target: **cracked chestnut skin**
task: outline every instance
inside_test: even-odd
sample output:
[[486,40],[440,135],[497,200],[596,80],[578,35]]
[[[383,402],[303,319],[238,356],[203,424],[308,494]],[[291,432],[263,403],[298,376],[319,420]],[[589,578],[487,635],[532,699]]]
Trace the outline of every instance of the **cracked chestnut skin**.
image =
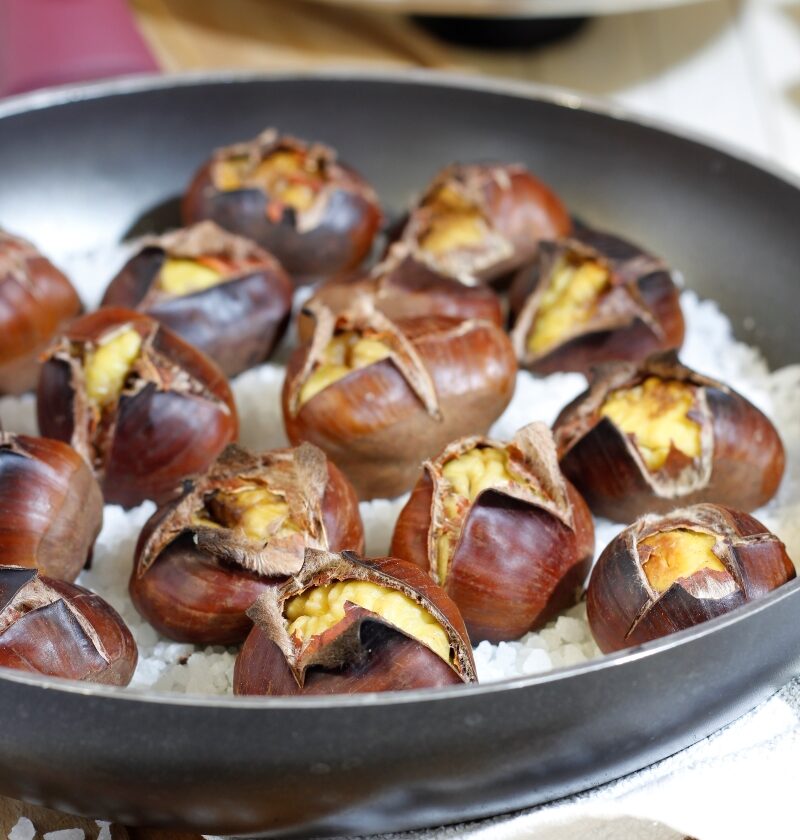
[[111,685],[124,686],[129,683],[135,669],[138,657],[137,647],[129,630],[117,612],[100,597],[77,585],[40,576],[37,570],[13,566],[1,566],[0,571],[0,665],[33,673]]
[[0,564],[37,568],[45,575],[67,581],[74,580],[91,556],[93,545],[102,525],[103,499],[99,485],[87,464],[70,446],[58,440],[0,432],[0,539]]
[[[680,364],[673,353],[652,358],[639,365],[623,363],[600,366],[592,375],[589,388],[562,411],[553,427],[563,474],[574,483],[595,515],[627,523],[647,513],[666,513],[679,506],[710,502],[749,512],[765,504],[777,492],[785,468],[785,452],[779,434],[769,419],[745,398],[721,382],[702,376]],[[691,460],[672,450],[663,470],[658,475],[649,472],[630,437],[621,431],[609,418],[599,415],[599,407],[611,392],[640,384],[650,376],[694,385],[699,396],[693,413],[702,431],[702,456]]]
[[[456,163],[445,168],[437,174],[418,202],[410,211],[400,239],[420,262],[471,286],[481,282],[504,284],[513,273],[533,258],[541,242],[568,234],[572,228],[572,221],[566,208],[556,193],[522,165],[497,163],[471,164]],[[481,246],[450,251],[444,259],[425,252],[422,244],[436,214],[436,198],[442,189],[454,192],[479,213],[491,233]]]
[[[219,149],[196,173],[183,198],[182,205],[182,221],[187,225],[209,218],[225,229],[255,241],[276,257],[298,285],[315,281],[355,269],[368,254],[383,219],[377,195],[365,179],[354,170],[338,160],[335,150],[318,143],[309,143],[268,129],[253,140]],[[318,184],[317,199],[309,210],[299,211],[255,185],[243,185],[240,189],[222,190],[215,183],[214,172],[218,162],[245,157],[254,169],[274,152],[296,152],[307,164]]]
[[[601,555],[591,575],[587,593],[587,611],[591,632],[602,651],[608,653],[635,646],[693,626],[729,612],[737,607],[762,597],[795,577],[795,569],[781,541],[751,515],[718,505],[703,504],[674,511],[666,517],[646,516],[627,528],[612,541]],[[648,537],[675,529],[687,529],[717,537],[714,552],[724,567],[724,571],[701,569],[677,580],[661,594],[654,590],[643,570],[639,544]]]
[[[456,606],[438,586],[414,565],[391,557],[363,559],[350,551],[337,554],[308,550],[302,570],[282,586],[264,593],[249,611],[255,625],[237,657],[234,674],[234,693],[238,695],[321,695],[381,691],[396,691],[477,682],[472,651],[466,629]],[[355,580],[373,582],[404,594],[420,605],[441,624],[450,642],[450,663],[445,661],[429,647],[398,629],[380,616],[359,606],[347,604],[343,619],[323,633],[312,637],[304,646],[295,635],[290,636],[283,612],[286,601],[309,588],[333,582]]]
[[[201,350],[217,363],[226,376],[231,377],[266,360],[285,331],[291,310],[293,285],[276,259],[254,243],[226,232],[212,222],[201,222],[196,225],[146,240],[137,254],[132,257],[112,280],[105,293],[101,305],[135,309],[149,315]],[[183,295],[173,295],[158,288],[158,277],[165,263],[171,257],[187,259],[212,258],[221,263],[224,279],[215,286]]]
[[[542,244],[534,260],[517,274],[510,290],[509,301],[514,327],[511,334],[520,365],[539,375],[572,371],[587,374],[593,366],[610,361],[640,361],[660,352],[680,349],[684,339],[685,325],[680,303],[680,293],[666,264],[632,243],[611,234],[580,226],[571,236]],[[527,345],[528,337],[538,309],[541,295],[561,260],[577,264],[586,261],[596,262],[610,273],[610,288],[603,298],[603,303],[587,322],[576,326],[575,331],[551,348],[535,354]]]
[[[500,298],[491,289],[484,286],[467,286],[446,274],[442,274],[415,260],[404,245],[396,243],[387,258],[366,276],[347,281],[337,280],[322,285],[307,302],[312,308],[318,302],[338,314],[352,305],[354,298],[363,296],[369,298],[376,308],[392,320],[437,315],[463,320],[475,319],[488,321],[502,327],[504,319]],[[310,340],[314,329],[314,318],[310,311],[303,310],[298,317],[298,332],[301,343]]]
[[58,332],[72,319],[78,316],[82,309],[81,301],[67,277],[27,241],[0,229],[0,394],[21,394],[34,388],[39,374],[39,356]]
[[[120,308],[104,308],[76,320],[48,350],[43,363],[37,393],[37,415],[41,434],[69,443],[91,465],[101,485],[106,502],[130,508],[149,498],[161,504],[179,493],[183,479],[201,473],[238,434],[238,420],[231,390],[225,377],[211,359],[147,315]],[[142,338],[144,348],[137,373],[128,377],[120,397],[99,418],[91,409],[80,353],[112,332],[130,327]]]
[[[492,322],[472,320],[464,322],[441,315],[391,321],[377,313],[354,317],[352,310],[336,318],[323,306],[317,314],[326,313],[324,322],[318,317],[313,342],[296,349],[288,361],[282,396],[284,422],[289,440],[295,445],[306,439],[320,447],[349,478],[361,499],[397,496],[414,486],[421,462],[436,455],[450,440],[468,434],[484,434],[509,403],[515,389],[516,361],[508,336]],[[302,405],[297,405],[303,374],[312,357],[315,343],[326,329],[333,334],[353,323],[368,324],[392,336],[407,355],[395,355],[356,370],[321,391]]]
[[[485,639],[494,642],[516,639],[544,625],[564,609],[575,604],[583,588],[594,554],[594,528],[591,514],[579,493],[559,472],[551,434],[544,424],[534,423],[520,430],[508,445],[484,438],[467,438],[451,443],[437,459],[425,462],[421,476],[399,516],[392,539],[391,554],[412,562],[432,577],[458,605],[473,644]],[[442,474],[444,464],[477,446],[507,451],[515,473],[528,481],[490,487],[481,491],[469,506],[452,553],[443,585],[437,569],[436,523],[441,515],[446,523],[450,517],[435,501],[448,490]]]
[[[254,454],[231,444],[206,474],[186,484],[182,497],[157,510],[144,526],[138,541],[128,590],[137,610],[162,634],[174,640],[196,644],[240,644],[253,626],[245,613],[262,592],[281,583],[302,566],[304,547],[311,546],[338,551],[347,548],[363,552],[364,534],[355,491],[339,470],[315,447],[305,444],[295,450],[286,449]],[[190,511],[217,492],[237,486],[243,479],[261,481],[269,488],[279,487],[271,478],[278,468],[281,487],[299,511],[313,510],[312,519],[321,531],[316,536],[306,531],[298,539],[271,552],[273,545],[259,546],[229,527],[214,532],[191,521]]]

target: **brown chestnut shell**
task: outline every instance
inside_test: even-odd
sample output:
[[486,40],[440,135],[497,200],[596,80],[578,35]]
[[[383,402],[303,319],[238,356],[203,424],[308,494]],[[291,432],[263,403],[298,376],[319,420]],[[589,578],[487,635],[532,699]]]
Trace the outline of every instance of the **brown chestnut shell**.
[[[253,625],[245,613],[264,589],[276,585],[301,568],[305,546],[341,551],[346,548],[361,552],[364,546],[364,534],[355,491],[339,470],[315,447],[304,443],[296,449],[275,450],[254,455],[237,446],[229,446],[206,474],[188,483],[181,498],[158,509],[146,523],[139,537],[129,588],[131,598],[138,611],[162,634],[177,641],[199,644],[241,644]],[[298,522],[307,523],[307,529],[295,539],[259,546],[237,532],[226,528],[212,529],[192,522],[192,512],[216,491],[233,488],[248,480],[284,494]]]
[[[588,507],[573,486],[560,473],[551,434],[544,424],[534,423],[520,430],[508,445],[484,438],[467,438],[451,443],[435,461],[426,461],[423,473],[398,519],[391,544],[391,554],[414,563],[436,580],[458,605],[473,643],[486,639],[493,642],[517,638],[544,625],[564,609],[575,604],[583,588],[594,554],[594,526]],[[528,480],[528,486],[519,482],[485,489],[472,501],[460,527],[444,583],[439,582],[436,535],[448,517],[438,499],[446,492],[448,482],[441,476],[444,463],[476,447],[505,448],[515,473]]]
[[[40,431],[46,436],[69,442],[94,468],[107,502],[130,508],[148,498],[162,503],[178,493],[183,479],[203,472],[225,446],[238,436],[238,420],[231,390],[222,372],[208,357],[147,315],[119,308],[105,308],[77,319],[48,350],[41,370],[37,398],[37,413]],[[143,339],[140,357],[119,398],[105,412],[97,413],[87,397],[81,350],[95,345],[104,335],[127,326],[135,330]]]
[[[309,549],[301,572],[281,586],[264,593],[249,611],[255,625],[237,658],[234,674],[234,694],[327,694],[398,690],[459,684],[477,680],[469,639],[457,607],[431,579],[412,564],[390,557],[365,560],[350,552],[335,554]],[[407,635],[375,613],[349,603],[345,605],[345,617],[333,627],[302,645],[296,637],[290,637],[283,613],[285,601],[309,588],[341,580],[369,581],[403,593],[420,605],[437,620],[447,634],[451,647],[450,664],[421,642]]]
[[82,309],[81,301],[69,280],[29,242],[0,229],[0,394],[21,394],[34,388],[39,374],[39,356],[58,332],[73,318],[78,316]]
[[[632,243],[610,234],[581,227],[569,238],[543,243],[532,263],[517,274],[510,293],[510,304],[515,323],[511,334],[520,365],[540,375],[572,371],[585,373],[598,364],[611,361],[639,361],[659,352],[678,349],[683,343],[685,326],[679,298],[679,291],[667,266]],[[554,272],[565,261],[579,264],[589,260],[600,265],[609,273],[610,286],[601,296],[596,311],[587,322],[578,325],[557,344],[539,353],[533,353],[528,346],[528,338],[539,310],[541,299]]]
[[[719,381],[703,376],[680,364],[674,354],[662,354],[639,364],[623,363],[600,366],[594,372],[588,389],[565,408],[556,420],[554,431],[562,470],[580,491],[595,514],[620,522],[629,522],[647,513],[665,513],[678,506],[709,502],[749,512],[765,504],[778,490],[785,466],[785,452],[779,434],[769,419],[745,398]],[[701,427],[702,455],[693,460],[675,458],[676,469],[650,473],[636,448],[635,443],[608,418],[600,415],[599,410],[608,395],[617,390],[635,386],[649,376],[686,383],[695,387],[697,404],[694,417]]]
[[[702,504],[674,511],[665,517],[645,516],[619,534],[602,553],[591,575],[587,593],[587,612],[590,629],[600,649],[608,653],[637,645],[696,625],[763,596],[796,576],[795,569],[781,541],[752,516],[718,505]],[[643,570],[638,547],[641,541],[655,534],[676,529],[685,529],[716,536],[715,554],[725,567],[727,575],[704,568],[687,577],[680,578],[660,595],[651,587]]]
[[0,569],[0,665],[40,674],[120,686],[128,685],[136,667],[138,652],[133,637],[122,619],[111,606],[98,596],[77,585],[40,576],[35,569],[2,565]]
[[[151,316],[209,356],[227,376],[231,377],[266,360],[285,331],[291,310],[293,286],[290,280],[276,259],[254,243],[225,231],[208,221],[158,237],[151,237],[142,241],[140,249],[112,280],[105,292],[101,305],[135,309]],[[186,259],[212,257],[225,263],[227,272],[219,283],[203,290],[177,296],[161,291],[156,284],[162,267],[170,257]]]
[[68,581],[74,580],[91,556],[93,546],[102,524],[103,514],[103,500],[100,488],[88,465],[69,445],[57,440],[0,432],[0,564],[37,568],[46,576]]
[[[347,475],[361,499],[396,496],[412,488],[423,460],[434,456],[452,439],[468,434],[484,434],[510,402],[515,387],[516,361],[507,334],[491,322],[430,316],[392,322],[373,309],[351,310],[337,318],[320,306],[313,343],[296,349],[289,360],[282,395],[283,416],[289,439],[294,445],[305,439],[319,446]],[[393,356],[354,371],[298,406],[300,389],[318,354],[336,330],[374,328],[393,338]]]
[[[468,285],[484,282],[500,282],[533,258],[541,242],[568,234],[573,226],[568,211],[555,193],[521,164],[483,164],[452,164],[438,173],[410,213],[399,238],[419,261],[442,273],[458,278]],[[444,257],[426,252],[421,244],[435,217],[437,196],[443,189],[458,195],[464,203],[478,211],[490,231],[480,247],[450,250]]]
[[[366,180],[353,169],[338,161],[335,150],[318,143],[310,144],[268,128],[253,140],[220,149],[196,173],[183,198],[181,211],[184,224],[189,225],[205,219],[211,219],[227,230],[251,239],[276,256],[296,284],[308,283],[354,269],[362,262],[369,252],[383,219],[377,196]],[[253,170],[272,153],[283,150],[296,152],[313,163],[315,170],[323,174],[324,181],[311,208],[301,212],[270,197],[255,185],[229,191],[219,190],[212,179],[217,162],[237,158],[247,158]]]

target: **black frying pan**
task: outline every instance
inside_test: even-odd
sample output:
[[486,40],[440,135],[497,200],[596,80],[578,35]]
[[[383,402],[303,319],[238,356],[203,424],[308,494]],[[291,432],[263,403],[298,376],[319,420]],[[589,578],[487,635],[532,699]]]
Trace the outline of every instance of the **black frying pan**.
[[[482,817],[553,799],[595,785],[669,755],[747,711],[800,670],[800,580],[747,608],[657,643],[577,667],[489,686],[334,699],[201,698],[128,692],[30,677],[0,668],[0,792],[76,812],[134,823],[190,827],[208,832],[349,833],[409,828]],[[746,333],[775,366],[797,360],[800,190],[787,179],[720,151],[605,111],[583,108],[574,97],[503,84],[408,73],[402,77],[246,77],[125,82],[37,95],[0,104],[0,224],[30,237],[54,257],[115,242],[131,231],[177,224],[174,199],[211,148],[254,134],[268,124],[332,144],[371,179],[390,208],[398,209],[446,162],[487,158],[521,160],[546,178],[584,219],[641,241],[682,268],[691,287],[718,300],[737,326],[750,316],[756,327]]]

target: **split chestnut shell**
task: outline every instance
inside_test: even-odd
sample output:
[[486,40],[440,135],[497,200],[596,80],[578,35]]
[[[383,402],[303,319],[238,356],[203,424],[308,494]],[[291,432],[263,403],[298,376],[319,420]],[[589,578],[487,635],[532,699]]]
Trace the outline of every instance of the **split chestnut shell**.
[[679,506],[707,501],[750,512],[767,502],[775,494],[783,475],[785,460],[784,449],[776,428],[760,410],[725,384],[701,375],[680,364],[672,354],[665,354],[640,364],[624,363],[603,365],[594,372],[589,389],[565,408],[556,421],[554,430],[562,471],[577,487],[595,514],[626,523],[646,513],[664,513]]
[[355,269],[368,254],[382,222],[382,215],[375,191],[359,174],[338,160],[335,151],[319,143],[310,144],[268,128],[254,140],[219,149],[197,172],[183,199],[182,212],[184,224],[188,225],[206,219],[211,219],[227,230],[254,240],[277,258],[296,283],[307,283]]
[[540,626],[577,601],[582,591],[594,553],[594,528],[589,510],[577,491],[560,473],[551,434],[544,424],[534,423],[520,430],[508,444],[474,436],[451,443],[437,459],[425,462],[423,474],[398,518],[391,546],[392,555],[414,562],[434,579],[458,605],[473,643],[486,639],[493,642],[515,639]]
[[147,499],[163,502],[177,494],[183,479],[203,472],[226,445],[238,436],[238,421],[230,387],[220,369],[201,352],[146,315],[125,309],[105,308],[78,319],[47,351],[39,382],[37,405],[39,428],[44,435],[69,442],[93,468],[101,484],[106,502],[132,507]]
[[45,675],[122,686],[129,684],[136,666],[138,655],[133,637],[121,618],[111,606],[98,596],[79,586],[41,576],[33,569],[3,565],[0,569],[0,665]]
[[0,564],[37,568],[46,576],[68,581],[75,579],[91,556],[93,545],[102,525],[103,511],[103,497],[99,486],[87,463],[69,445],[57,440],[0,432]]
[[0,229],[0,394],[20,394],[35,387],[39,372],[39,355],[70,319],[79,315],[82,308],[79,297],[68,279],[29,242]]
[[186,484],[183,496],[156,511],[145,526],[138,541],[129,589],[135,607],[159,632],[175,640],[197,644],[239,644],[253,626],[245,612],[263,591],[301,570],[305,548],[363,551],[364,537],[355,491],[336,467],[327,460],[321,450],[305,442],[300,447],[253,454],[235,445],[229,446],[206,474]]
[[316,311],[317,323],[312,341],[294,352],[289,361],[282,394],[284,420],[289,440],[295,444],[306,439],[323,449],[351,480],[361,499],[396,496],[412,487],[422,461],[437,454],[452,439],[468,434],[484,434],[509,403],[515,387],[516,362],[511,344],[503,330],[488,321],[463,321],[435,316],[391,321],[367,304],[335,316],[323,306]]
[[188,228],[144,240],[139,251],[130,259],[111,282],[104,295],[102,305],[135,309],[149,315],[201,350],[217,363],[225,375],[231,377],[266,360],[285,330],[292,305],[292,284],[277,260],[253,242],[226,232],[212,222],[203,222]]
[[400,690],[451,685],[477,681],[469,638],[456,606],[432,580],[411,563],[388,557],[365,560],[350,551],[336,554],[308,549],[302,570],[281,586],[264,592],[249,611],[255,625],[237,658],[234,675],[235,694],[308,695]]
[[782,542],[751,515],[713,504],[702,504],[672,512],[666,517],[645,516],[616,537],[603,552],[591,575],[587,596],[587,613],[591,631],[601,651],[611,652],[640,644],[696,625],[763,596],[795,577],[795,570]]

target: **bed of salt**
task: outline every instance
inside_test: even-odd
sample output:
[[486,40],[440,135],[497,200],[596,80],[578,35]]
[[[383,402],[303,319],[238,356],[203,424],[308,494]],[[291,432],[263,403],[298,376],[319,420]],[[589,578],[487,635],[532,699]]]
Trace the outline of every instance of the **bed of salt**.
[[[730,323],[713,301],[701,301],[692,291],[683,291],[681,300],[687,323],[687,338],[680,357],[685,364],[734,387],[771,417],[782,436],[787,449],[787,473],[777,497],[755,514],[786,543],[790,556],[800,559],[800,364],[771,372],[757,349],[734,340]],[[138,531],[155,508],[150,502],[126,512],[117,506],[106,506],[103,527],[96,546],[91,570],[83,572],[78,582],[102,595],[119,611],[132,630],[141,654],[132,687],[197,694],[230,694],[235,650],[218,647],[199,648],[166,640],[138,615],[126,593]],[[483,641],[474,649],[480,682],[490,682],[584,662],[599,655],[586,624],[584,605],[578,604],[541,630],[517,641],[495,645]],[[242,374],[232,382],[241,419],[241,443],[255,450],[286,446],[279,397],[283,374],[282,364],[293,340],[287,337],[272,362]],[[540,379],[521,371],[512,402],[489,433],[499,439],[510,438],[518,428],[536,419],[552,424],[560,409],[585,388],[585,380],[579,374],[558,374]],[[126,249],[116,248],[60,261],[90,308],[96,306],[105,286],[126,257]],[[361,512],[365,526],[367,555],[387,554],[395,521],[407,497],[361,503]],[[37,434],[33,396],[0,399],[0,419],[5,430]],[[621,527],[605,520],[595,520],[598,554]]]

